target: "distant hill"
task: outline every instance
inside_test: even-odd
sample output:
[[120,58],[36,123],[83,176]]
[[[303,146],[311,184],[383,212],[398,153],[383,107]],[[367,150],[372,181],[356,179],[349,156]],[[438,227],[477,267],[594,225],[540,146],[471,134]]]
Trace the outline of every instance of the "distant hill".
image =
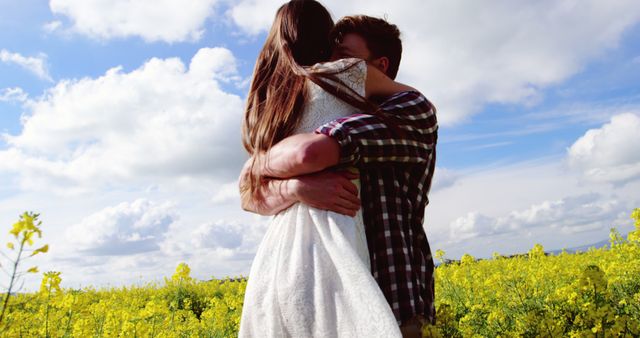
[[[597,249],[602,248],[610,245],[609,238],[595,243],[564,249],[567,253],[586,252],[589,248],[593,247]],[[560,249],[554,250],[545,250],[546,255],[555,255],[559,254],[564,250]],[[529,254],[525,253],[507,255],[504,257],[511,257],[526,256]],[[455,260],[445,259],[445,264],[452,263],[456,263],[460,260]],[[440,265],[440,262],[434,262],[436,267]],[[627,234],[621,236],[626,239],[627,238]],[[482,260],[484,258],[477,258],[478,260]]]
[[[582,252],[586,251],[590,248],[593,247],[597,249],[601,248],[610,244],[609,240],[607,239],[608,240],[603,240],[598,242],[586,245],[570,248],[566,248],[565,250],[569,253],[574,253],[578,251]],[[548,253],[556,255],[562,252],[562,249],[557,249],[559,250],[545,251]],[[626,238],[626,235],[622,237]]]

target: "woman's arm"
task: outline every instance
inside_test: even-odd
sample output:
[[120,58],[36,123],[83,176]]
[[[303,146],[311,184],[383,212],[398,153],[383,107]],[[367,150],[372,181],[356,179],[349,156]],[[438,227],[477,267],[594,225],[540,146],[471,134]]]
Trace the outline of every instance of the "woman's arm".
[[257,155],[256,165],[253,167],[255,173],[268,177],[281,178],[289,178],[321,171],[337,164],[340,155],[339,150],[339,146],[333,138],[323,135],[309,133],[307,134],[299,134],[290,136],[279,142],[266,152],[262,152]]
[[251,158],[245,164],[241,172],[239,179],[239,187],[242,209],[247,211],[266,216],[274,215],[294,204],[297,200],[294,193],[294,187],[295,181],[291,180],[269,180],[264,184],[260,184],[258,195],[261,198],[257,198],[251,194],[249,185],[250,183],[249,177],[250,173]]
[[367,64],[367,73],[365,85],[365,96],[368,98],[375,96],[387,97],[400,92],[409,91],[415,91],[415,89],[411,87],[395,81],[390,78],[375,66]]
[[357,178],[357,174],[346,171],[342,172],[323,172],[310,175],[306,175],[291,179],[278,180],[274,179],[267,181],[259,187],[258,196],[252,196],[249,187],[249,168],[251,160],[245,163],[239,179],[239,186],[242,208],[247,211],[266,216],[274,215],[299,201],[319,209],[332,211],[354,217],[361,204],[356,186],[350,181]]

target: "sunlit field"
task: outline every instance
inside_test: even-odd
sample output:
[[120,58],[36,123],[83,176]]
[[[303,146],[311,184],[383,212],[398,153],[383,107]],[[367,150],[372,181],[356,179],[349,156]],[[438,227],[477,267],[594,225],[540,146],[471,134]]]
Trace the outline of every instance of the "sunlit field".
[[[425,328],[425,336],[448,337],[562,337],[640,337],[640,208],[632,213],[637,229],[624,238],[612,229],[609,246],[576,253],[545,254],[543,246],[537,245],[525,254],[509,258],[495,254],[492,259],[478,260],[466,254],[458,261],[447,260],[445,252],[439,251],[435,255],[441,263],[436,271],[437,325]],[[2,337],[237,337],[246,281],[243,277],[204,281],[194,280],[187,264],[179,263],[173,276],[165,278],[163,282],[132,287],[67,289],[60,287],[62,272],[44,272],[39,292],[3,295]],[[37,216],[25,214],[10,232],[17,240],[8,245],[9,253],[25,252],[40,231]],[[30,253],[45,254],[48,248],[41,247]],[[30,271],[37,274],[37,268],[33,267]],[[23,278],[35,278],[32,273]]]

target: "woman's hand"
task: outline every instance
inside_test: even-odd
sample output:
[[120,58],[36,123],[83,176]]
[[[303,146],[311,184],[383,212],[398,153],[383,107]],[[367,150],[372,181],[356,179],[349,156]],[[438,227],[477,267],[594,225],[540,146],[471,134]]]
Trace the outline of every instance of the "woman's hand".
[[301,176],[291,179],[294,183],[293,188],[293,193],[298,201],[319,209],[331,211],[353,217],[361,207],[361,202],[358,196],[357,186],[350,181],[359,177],[357,174],[347,171],[334,172],[326,171],[322,172]]

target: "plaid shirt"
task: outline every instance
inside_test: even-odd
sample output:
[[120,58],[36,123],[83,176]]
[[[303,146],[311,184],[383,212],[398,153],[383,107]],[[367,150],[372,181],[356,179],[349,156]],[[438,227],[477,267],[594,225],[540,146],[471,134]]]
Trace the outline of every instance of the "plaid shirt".
[[421,93],[410,91],[396,94],[380,105],[382,115],[356,114],[335,120],[320,127],[314,131],[335,138],[340,146],[340,166],[356,166],[360,171],[361,195],[363,217],[370,255],[371,270],[397,319],[399,325],[417,315],[423,315],[428,322],[435,323],[434,292],[434,265],[428,241],[423,228],[424,210],[426,206],[436,159],[437,123],[434,107]]

